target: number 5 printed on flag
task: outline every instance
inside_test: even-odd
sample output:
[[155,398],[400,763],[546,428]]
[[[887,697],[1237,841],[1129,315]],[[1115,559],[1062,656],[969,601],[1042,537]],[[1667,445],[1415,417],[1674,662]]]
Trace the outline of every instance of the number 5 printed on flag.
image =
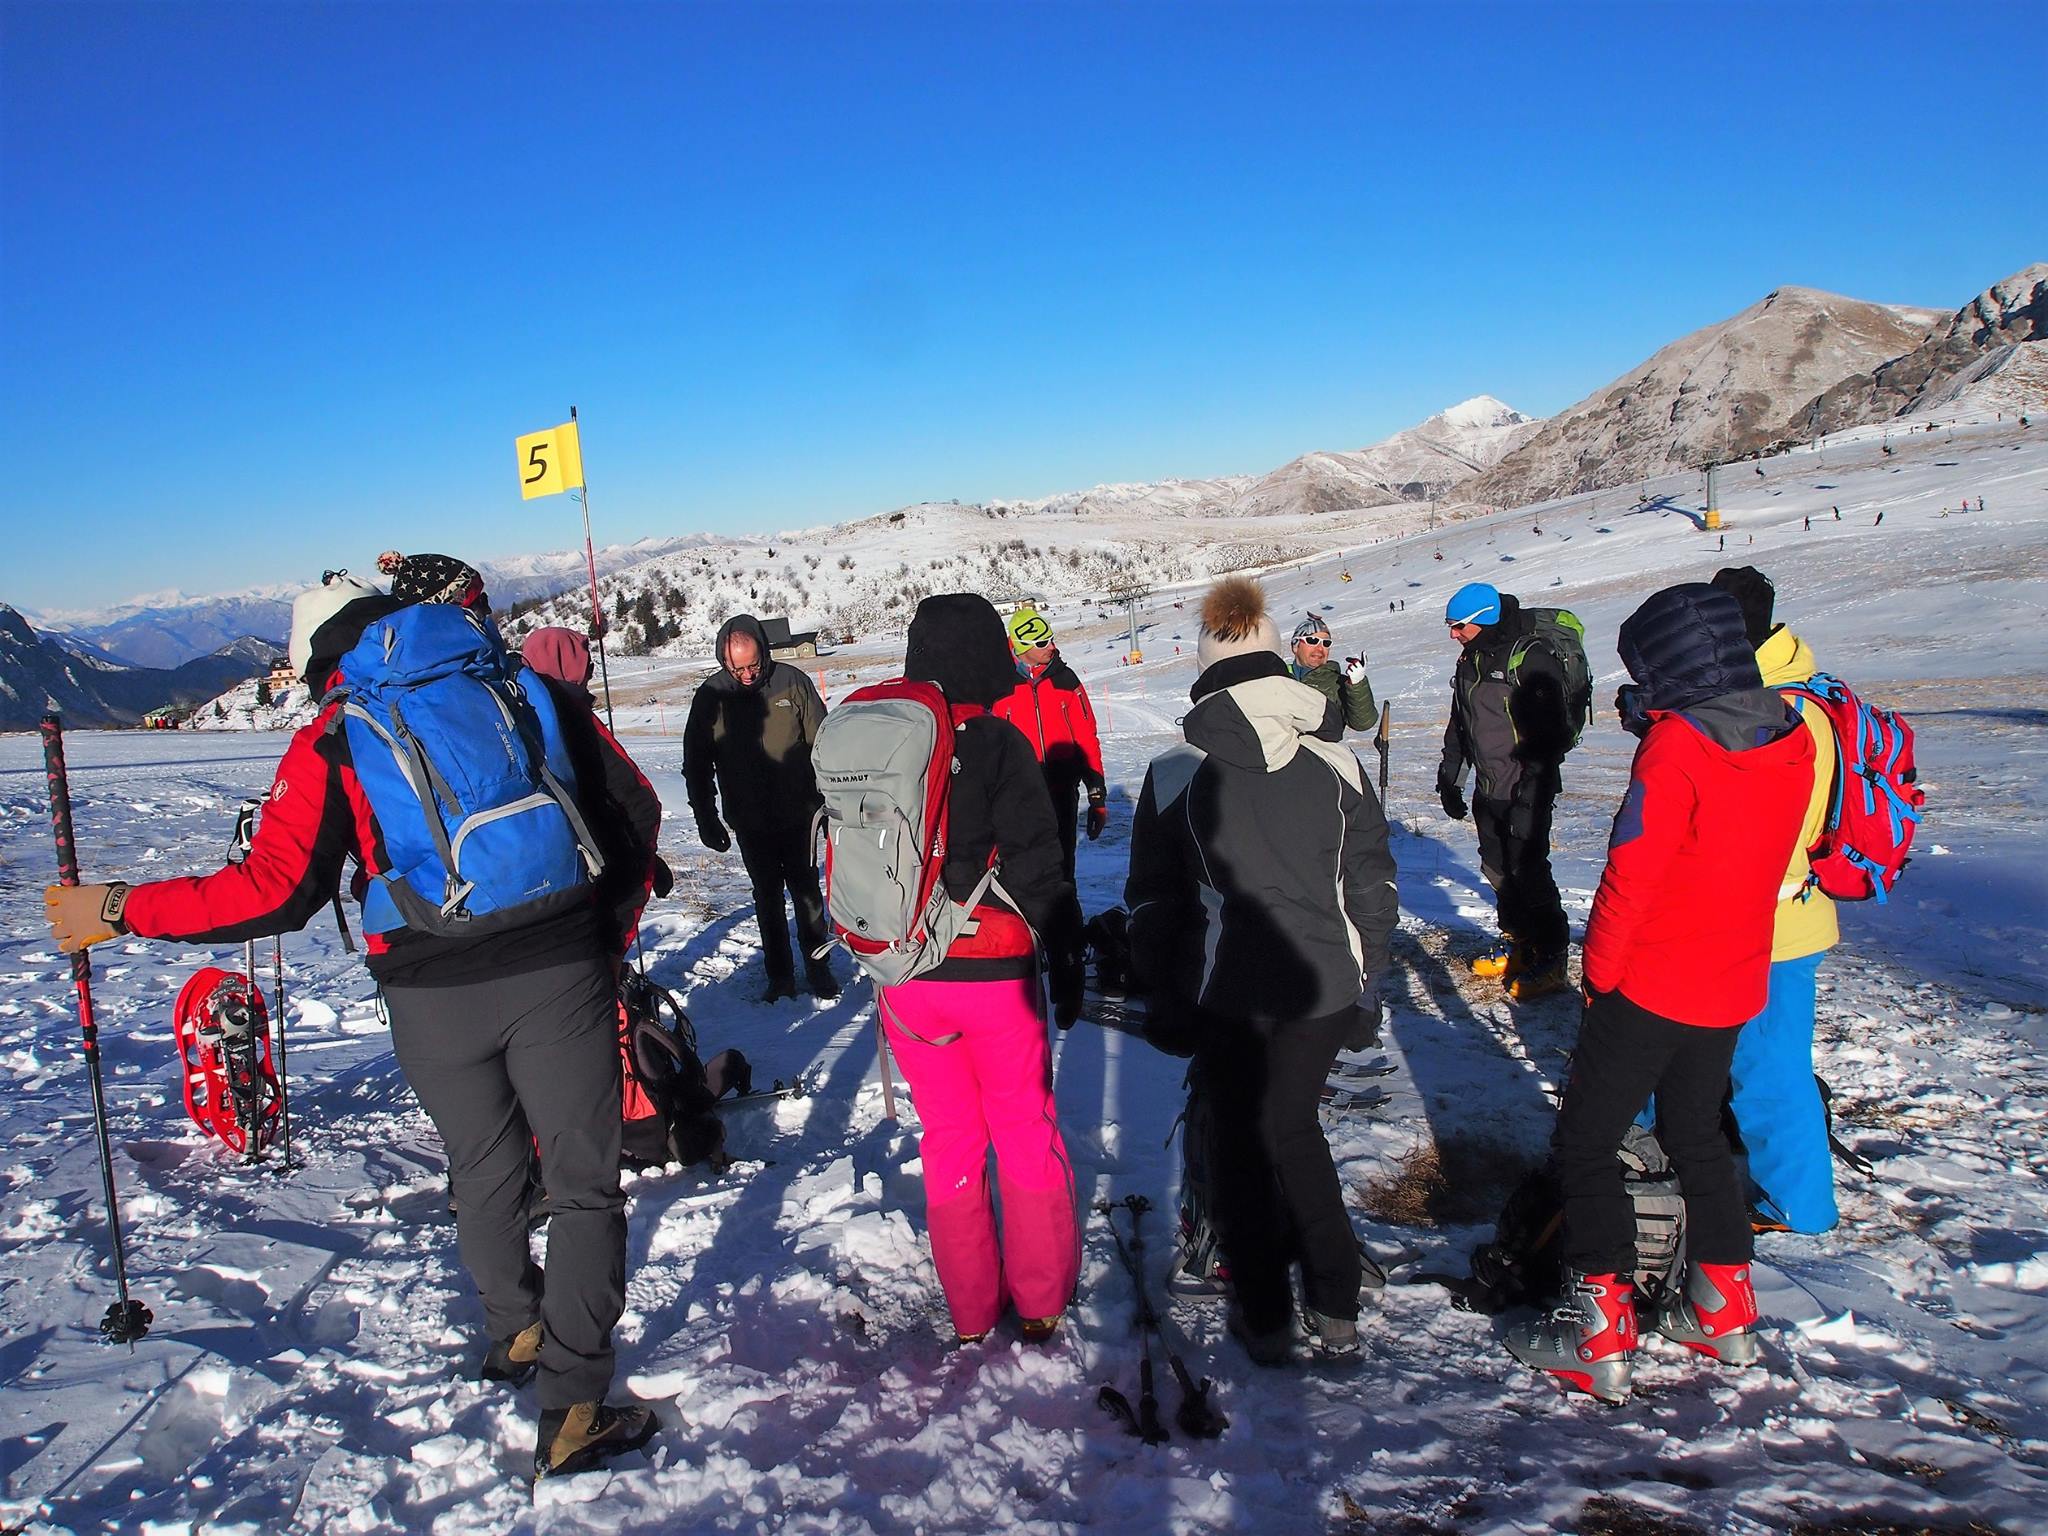
[[582,488],[584,483],[578,426],[574,420],[546,430],[517,437],[515,442],[522,499],[530,499]]

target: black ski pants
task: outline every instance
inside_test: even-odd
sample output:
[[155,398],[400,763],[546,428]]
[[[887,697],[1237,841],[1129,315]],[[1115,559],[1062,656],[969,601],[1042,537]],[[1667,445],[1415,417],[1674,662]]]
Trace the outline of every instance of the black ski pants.
[[1321,1094],[1339,1050],[1357,1025],[1355,1008],[1334,1015],[1276,1024],[1254,1023],[1202,1013],[1194,1068],[1213,1107],[1206,1157],[1210,1205],[1239,1308],[1253,1332],[1272,1332],[1288,1326],[1292,1311],[1290,1268],[1300,1261],[1306,1305],[1329,1317],[1357,1319],[1362,1265],[1339,1179],[1318,1115]]
[[1657,1136],[1680,1181],[1686,1208],[1686,1252],[1693,1262],[1744,1264],[1752,1257],[1752,1231],[1722,1113],[1738,1029],[1691,1026],[1648,1011],[1616,992],[1596,993],[1585,1010],[1552,1145],[1563,1193],[1564,1257],[1571,1268],[1586,1274],[1630,1273],[1635,1259],[1635,1219],[1617,1156],[1627,1127],[1655,1094]]
[[1570,932],[1550,863],[1550,843],[1558,780],[1550,776],[1525,783],[1517,791],[1525,800],[1519,817],[1514,801],[1474,796],[1471,807],[1479,844],[1482,872],[1496,894],[1499,923],[1504,935],[1525,943],[1545,958],[1565,954]]
[[745,828],[733,828],[751,884],[768,976],[793,981],[797,969],[792,956],[784,890],[794,908],[798,942],[806,959],[830,941],[824,917],[824,902],[812,849],[808,812],[800,822]]
[[1079,777],[1070,770],[1058,767],[1045,767],[1043,771],[1061,847],[1064,872],[1070,883],[1074,879],[1081,784]]
[[[448,986],[390,986],[385,992],[395,1054],[409,1084],[438,1130],[448,1154],[461,1257],[479,1293],[492,1339],[508,1339],[539,1319],[544,1327],[537,1389],[542,1410],[604,1398],[614,1375],[612,1331],[623,1309],[626,1226],[619,1168],[622,1121],[617,999],[610,960],[595,956],[543,969]],[[527,1220],[528,1168],[537,1138],[551,1209],[545,1275],[532,1263]]]

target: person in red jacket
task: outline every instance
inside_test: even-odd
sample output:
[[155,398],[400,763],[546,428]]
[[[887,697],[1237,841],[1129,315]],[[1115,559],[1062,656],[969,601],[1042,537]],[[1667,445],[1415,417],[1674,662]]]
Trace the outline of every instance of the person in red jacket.
[[1107,824],[1106,783],[1095,716],[1083,683],[1059,654],[1049,622],[1028,604],[1014,611],[1007,624],[1019,678],[1010,696],[994,705],[993,713],[1017,726],[1030,742],[1042,768],[1060,838],[1066,877],[1073,880],[1077,843],[1076,820],[1078,795],[1084,785],[1087,793],[1086,831],[1091,842],[1100,837]]
[[1805,817],[1815,766],[1814,741],[1779,694],[1764,687],[1736,599],[1704,583],[1657,592],[1621,626],[1617,650],[1640,690],[1632,722],[1642,733],[1587,927],[1584,948],[1585,1011],[1551,1147],[1562,1189],[1566,1295],[1549,1315],[1510,1329],[1507,1346],[1518,1359],[1610,1401],[1627,1397],[1638,1331],[1633,1292],[1636,1224],[1617,1158],[1625,1130],[1655,1094],[1658,1137],[1678,1175],[1686,1201],[1688,1265],[1681,1297],[1657,1319],[1660,1334],[1734,1365],[1757,1359],[1748,1208],[1720,1119],[1738,1030],[1767,1000],[1777,894]]
[[[483,1380],[518,1383],[538,1372],[537,1478],[580,1471],[647,1442],[658,1426],[649,1409],[605,1403],[614,1372],[613,1328],[623,1309],[626,1229],[619,1175],[621,1120],[614,958],[625,913],[604,910],[595,885],[586,899],[555,903],[527,922],[454,938],[404,926],[366,933],[367,963],[388,1008],[394,1055],[447,1147],[462,1261],[476,1284],[493,1340],[478,1371]],[[45,905],[60,947],[68,952],[119,934],[216,944],[298,929],[335,898],[348,857],[357,861],[357,895],[393,869],[383,830],[357,772],[342,718],[343,662],[366,630],[408,605],[336,572],[294,603],[290,657],[323,709],[292,738],[274,776],[247,858],[208,874],[153,881],[48,888]],[[622,751],[576,728],[590,713],[558,702],[556,712],[572,762],[600,764],[601,783],[579,767],[574,796],[587,823],[652,793]],[[551,1214],[545,1273],[531,1261],[526,1208],[529,1150],[536,1139],[546,1168]],[[637,912],[653,850],[650,842],[613,898]]]

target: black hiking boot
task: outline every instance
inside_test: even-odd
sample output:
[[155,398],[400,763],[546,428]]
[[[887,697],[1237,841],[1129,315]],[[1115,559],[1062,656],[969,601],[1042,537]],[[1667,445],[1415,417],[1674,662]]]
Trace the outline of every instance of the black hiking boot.
[[806,968],[806,978],[808,990],[813,998],[820,1001],[833,1001],[841,995],[841,988],[827,960],[820,958],[809,961]]
[[635,1403],[615,1408],[599,1402],[582,1402],[565,1409],[550,1409],[542,1412],[537,1433],[534,1476],[536,1480],[578,1474],[647,1444],[660,1426],[651,1410]]
[[771,1003],[784,998],[795,998],[798,994],[794,976],[770,973],[760,1000],[764,1003]]
[[543,1331],[541,1322],[536,1321],[509,1339],[494,1341],[479,1368],[478,1380],[520,1386],[531,1378],[537,1369]]

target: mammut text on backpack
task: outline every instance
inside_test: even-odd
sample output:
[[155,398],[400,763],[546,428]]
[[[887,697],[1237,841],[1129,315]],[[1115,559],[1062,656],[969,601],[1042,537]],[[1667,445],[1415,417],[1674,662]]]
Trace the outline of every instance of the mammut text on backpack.
[[354,768],[373,809],[389,863],[364,896],[364,924],[372,934],[408,929],[445,937],[470,937],[524,926],[589,899],[587,884],[602,868],[602,859],[574,799],[574,774],[550,693],[535,679],[522,688],[501,642],[484,621],[462,608],[433,603],[404,609],[370,625],[340,663],[341,715]]
[[1901,714],[1867,705],[1846,683],[1826,673],[1818,673],[1804,683],[1782,686],[1780,691],[1796,698],[1801,708],[1818,707],[1828,722],[1836,745],[1836,771],[1828,810],[1819,839],[1808,852],[1811,883],[1835,900],[1886,900],[1908,861],[1911,844],[1921,819],[1926,794],[1917,782],[1914,730]]

